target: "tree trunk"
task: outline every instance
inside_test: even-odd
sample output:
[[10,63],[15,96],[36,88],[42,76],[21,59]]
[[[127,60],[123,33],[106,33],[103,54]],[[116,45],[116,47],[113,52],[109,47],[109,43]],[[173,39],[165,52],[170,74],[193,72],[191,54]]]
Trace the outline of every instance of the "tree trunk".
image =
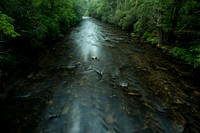
[[158,46],[164,45],[162,44],[164,43],[163,36],[163,30],[161,25],[159,28],[158,26],[158,32],[157,30],[158,36]]
[[184,0],[174,0],[174,3],[172,8],[171,17],[171,27],[172,25],[171,29],[172,28],[169,32],[168,37],[168,42],[173,45],[174,43],[175,45],[176,40],[177,36],[176,38],[176,33],[175,33],[177,30],[178,20],[180,12],[181,9],[184,2]]
[[164,41],[163,40],[163,30],[162,26],[163,22],[163,13],[161,9],[159,11],[158,9],[158,14],[157,23],[157,27],[158,41],[158,46],[159,46],[163,45]]

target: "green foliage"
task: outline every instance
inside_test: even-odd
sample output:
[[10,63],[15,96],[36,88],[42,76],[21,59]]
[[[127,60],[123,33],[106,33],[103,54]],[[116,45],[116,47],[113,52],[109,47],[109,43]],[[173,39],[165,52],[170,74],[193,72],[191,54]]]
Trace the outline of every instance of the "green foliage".
[[18,36],[20,35],[16,32],[15,32],[13,24],[14,20],[6,15],[4,14],[0,11],[0,32],[3,32],[4,35],[13,37],[13,38]]
[[131,26],[133,22],[132,14],[131,11],[128,11],[125,13],[126,15],[122,21],[122,29],[126,29],[130,27],[133,27]]
[[200,9],[199,11],[200,6],[200,2],[198,2],[195,0],[189,0],[191,1],[186,1],[183,6],[180,12],[180,20],[178,24],[179,30],[186,30],[190,29],[191,30],[195,30],[199,28],[200,28]]
[[89,3],[89,11],[91,16],[99,18],[110,23],[116,24],[124,29],[133,29],[133,32],[143,38],[149,43],[155,45],[157,44],[162,45],[170,45],[170,47],[175,47],[171,52],[174,56],[184,60],[188,63],[193,64],[195,67],[199,66],[199,52],[200,40],[199,42],[200,35],[199,31],[200,27],[200,2],[196,0],[165,0],[167,1],[159,0],[100,0],[91,0]]
[[198,47],[192,48],[189,50],[184,48],[174,47],[170,52],[172,55],[183,60],[187,63],[193,65],[195,68],[200,66],[200,44]]
[[158,36],[157,38],[156,34],[151,34],[147,32],[145,32],[143,36],[144,39],[148,41],[147,42],[153,45],[159,44],[158,43]]
[[[6,38],[5,37],[9,36],[13,38],[14,38],[20,35],[16,32],[15,32],[13,24],[14,21],[15,20],[10,17],[9,17],[5,14],[3,14],[0,10],[0,33],[4,33],[2,34],[0,34],[0,41],[2,41]],[[6,75],[6,69],[8,69],[7,66],[15,66],[16,62],[13,56],[12,56],[6,52],[3,51],[3,49],[4,45],[2,43],[0,46],[0,78],[2,75]]]
[[125,12],[120,11],[122,10],[116,9],[116,11],[114,15],[111,17],[113,17],[113,21],[111,22],[116,23],[117,23],[118,26],[121,26],[122,25],[121,21],[125,16],[126,15]]
[[[18,33],[20,33],[21,37],[23,40],[27,40],[26,44],[31,46],[30,47],[40,46],[45,42],[52,39],[54,40],[62,36],[62,34],[65,34],[68,29],[75,24],[81,19],[81,15],[83,12],[81,7],[84,1],[85,0],[80,0],[76,1],[72,0],[35,0],[29,1],[21,0],[11,1],[13,0],[9,0],[7,1],[1,1],[0,4],[0,9],[10,16],[14,19],[15,19],[15,27]],[[14,34],[14,32],[12,32],[12,25],[13,20],[9,18],[7,18],[7,20],[4,24],[7,29],[4,28],[4,33],[9,34],[11,34],[13,37],[18,35],[19,34]]]
[[[10,66],[8,67],[14,66],[15,58],[16,62],[24,58],[23,56],[29,56],[33,56],[31,52],[41,49],[42,46],[50,43],[64,36],[71,26],[73,26],[81,20],[81,17],[85,9],[81,7],[85,4],[85,0],[27,0],[1,0],[0,3],[0,45],[0,71],[2,72],[4,66]],[[12,55],[9,50],[9,44],[3,42],[11,42],[15,44],[14,49],[12,46]],[[13,53],[17,53],[17,55],[13,55]],[[18,37],[15,39],[11,38]],[[17,59],[14,57],[19,57]],[[19,53],[15,52],[18,51]]]

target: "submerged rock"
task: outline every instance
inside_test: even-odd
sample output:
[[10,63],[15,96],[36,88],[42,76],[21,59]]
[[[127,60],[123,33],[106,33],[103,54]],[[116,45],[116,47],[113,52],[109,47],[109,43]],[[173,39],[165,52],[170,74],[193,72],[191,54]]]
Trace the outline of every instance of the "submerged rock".
[[97,56],[92,56],[93,61],[94,60],[98,60]]
[[120,86],[124,88],[128,87],[128,83],[124,82],[123,82],[119,84],[121,85]]
[[60,116],[61,115],[53,114],[51,116],[50,114],[48,118],[51,119],[59,118]]
[[76,65],[70,65],[65,67],[68,69],[73,69],[77,67]]

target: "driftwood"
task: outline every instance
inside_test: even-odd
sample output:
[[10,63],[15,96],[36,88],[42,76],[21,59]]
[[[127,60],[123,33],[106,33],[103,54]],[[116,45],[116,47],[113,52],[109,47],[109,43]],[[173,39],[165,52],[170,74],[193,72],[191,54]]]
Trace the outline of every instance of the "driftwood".
[[98,75],[102,77],[103,73],[103,69],[102,71],[100,71],[94,68],[91,69],[94,70]]
[[157,71],[159,69],[160,70],[164,70],[165,71],[170,70],[168,68],[164,68],[162,67],[156,66]]

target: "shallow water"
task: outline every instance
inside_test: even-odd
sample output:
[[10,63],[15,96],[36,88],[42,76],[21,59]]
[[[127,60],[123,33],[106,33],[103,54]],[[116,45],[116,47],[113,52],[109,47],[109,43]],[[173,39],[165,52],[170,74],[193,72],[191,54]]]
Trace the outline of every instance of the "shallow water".
[[158,50],[142,43],[136,38],[132,38],[128,32],[122,31],[114,26],[103,23],[91,18],[84,18],[80,25],[74,28],[68,36],[62,41],[58,43],[41,55],[31,68],[28,69],[21,74],[17,73],[10,79],[1,85],[4,91],[1,92],[0,123],[1,130],[10,133],[72,133],[198,133],[200,129],[199,118],[199,89],[198,74],[187,66],[173,62],[170,57],[165,56]]

